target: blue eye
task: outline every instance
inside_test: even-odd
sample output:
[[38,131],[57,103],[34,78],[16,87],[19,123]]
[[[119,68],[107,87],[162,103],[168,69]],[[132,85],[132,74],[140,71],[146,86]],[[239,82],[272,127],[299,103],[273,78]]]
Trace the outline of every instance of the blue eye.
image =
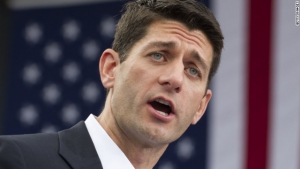
[[189,68],[189,73],[193,75],[195,75],[199,74],[198,70],[194,68]]
[[162,54],[158,53],[153,53],[152,56],[155,60],[159,60],[163,57]]

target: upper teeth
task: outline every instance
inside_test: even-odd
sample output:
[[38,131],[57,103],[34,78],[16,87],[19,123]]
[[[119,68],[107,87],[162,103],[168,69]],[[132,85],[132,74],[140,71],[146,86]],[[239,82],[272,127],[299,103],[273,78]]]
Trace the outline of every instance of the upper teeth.
[[155,101],[165,105],[170,106],[170,103],[168,101],[161,99],[156,99]]

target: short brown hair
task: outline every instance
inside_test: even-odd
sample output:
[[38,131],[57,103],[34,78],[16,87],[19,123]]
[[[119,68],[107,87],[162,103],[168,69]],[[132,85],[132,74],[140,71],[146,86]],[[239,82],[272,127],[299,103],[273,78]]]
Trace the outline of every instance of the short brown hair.
[[209,74],[208,78],[207,87],[218,68],[220,61],[221,52],[223,47],[223,36],[219,24],[215,18],[212,12],[203,4],[194,0],[136,0],[138,1],[129,2],[124,6],[125,12],[122,16],[117,25],[114,40],[112,47],[119,55],[121,64],[126,59],[128,54],[136,42],[143,38],[146,35],[149,25],[155,21],[166,19],[167,20],[172,20],[177,21],[185,25],[191,30],[201,30],[207,37],[213,47],[213,57]]

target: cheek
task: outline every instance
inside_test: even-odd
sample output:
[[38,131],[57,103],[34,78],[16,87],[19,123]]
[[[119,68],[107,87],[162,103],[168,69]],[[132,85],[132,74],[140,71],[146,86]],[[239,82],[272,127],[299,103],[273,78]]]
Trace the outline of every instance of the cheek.
[[195,105],[200,102],[202,99],[204,95],[205,88],[201,86],[198,84],[194,84],[188,83],[190,84],[185,85],[182,92],[185,94],[183,94],[185,98],[184,100],[187,102],[188,105]]
[[131,103],[136,102],[134,101],[139,100],[142,98],[146,91],[148,91],[151,86],[151,75],[151,70],[141,64],[136,63],[133,63],[129,64],[125,64],[121,66],[119,72],[118,76],[116,80],[117,81],[116,86],[116,93],[121,93],[119,94],[123,96],[123,101],[130,99],[132,100]]
[[155,80],[155,76],[154,78],[155,73],[154,70],[148,67],[143,65],[144,64],[140,64],[138,65],[132,65],[129,72],[128,77],[131,77],[131,79],[130,79],[133,83],[136,89],[137,88],[142,89],[150,87],[151,81]]
[[186,94],[183,94],[181,98],[182,103],[181,106],[182,107],[186,108],[183,111],[187,112],[185,114],[186,117],[184,117],[186,121],[187,120],[192,120],[194,116],[198,110],[202,99],[204,94],[204,88],[203,91],[197,90],[192,90],[196,88],[188,87],[186,88],[188,89],[182,92]]

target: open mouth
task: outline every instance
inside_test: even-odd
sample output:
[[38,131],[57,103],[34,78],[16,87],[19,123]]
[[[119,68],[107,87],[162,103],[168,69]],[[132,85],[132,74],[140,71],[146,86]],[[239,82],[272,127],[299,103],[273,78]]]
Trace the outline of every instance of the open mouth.
[[168,116],[172,111],[171,106],[169,102],[162,99],[157,99],[151,102],[150,103],[151,106],[160,114],[164,116]]

